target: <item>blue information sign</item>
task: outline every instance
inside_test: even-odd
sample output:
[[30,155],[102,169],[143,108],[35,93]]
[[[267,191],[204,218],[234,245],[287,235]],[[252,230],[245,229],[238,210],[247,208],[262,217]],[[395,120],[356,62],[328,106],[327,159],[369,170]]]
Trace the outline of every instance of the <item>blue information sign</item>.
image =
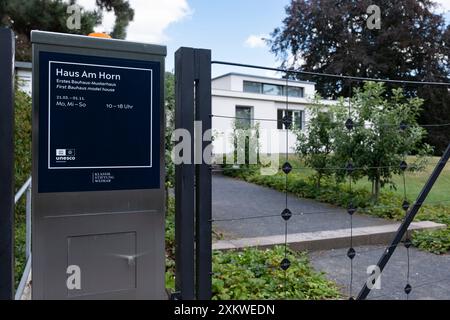
[[147,189],[160,188],[160,64],[156,62],[45,52],[41,52],[39,59],[40,66],[39,77],[39,192],[62,192]]

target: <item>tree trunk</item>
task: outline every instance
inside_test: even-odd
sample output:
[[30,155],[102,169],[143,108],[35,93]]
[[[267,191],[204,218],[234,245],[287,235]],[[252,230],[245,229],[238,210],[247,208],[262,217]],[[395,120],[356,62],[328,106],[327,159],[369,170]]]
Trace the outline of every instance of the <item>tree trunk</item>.
[[380,176],[377,175],[376,179],[375,180],[375,187],[374,185],[375,189],[374,196],[374,201],[377,203],[379,199],[380,189],[381,189]]

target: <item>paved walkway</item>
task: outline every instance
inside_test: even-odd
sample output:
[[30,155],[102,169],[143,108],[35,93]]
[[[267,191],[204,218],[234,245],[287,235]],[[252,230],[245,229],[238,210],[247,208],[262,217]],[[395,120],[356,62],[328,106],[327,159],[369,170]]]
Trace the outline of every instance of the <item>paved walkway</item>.
[[[412,287],[412,291],[410,295],[410,300],[423,299],[450,299],[450,255],[443,255],[439,256],[431,253],[420,251],[414,248],[410,248],[410,283]],[[406,284],[407,264],[407,254],[405,246],[399,246],[394,253],[381,276],[381,289],[372,291],[366,299],[406,299],[404,288]],[[326,251],[310,253],[311,260],[315,269],[325,272],[328,278],[336,282],[343,288],[343,292],[348,295],[349,291],[350,269],[350,262],[346,255],[348,249],[339,249]],[[356,296],[369,276],[366,272],[368,265],[375,265],[385,248],[384,246],[365,246],[355,248],[357,253],[354,262],[354,270],[353,295]]]
[[[285,223],[280,215],[285,206],[285,197],[284,193],[271,189],[220,175],[213,175],[213,220],[236,218],[244,218],[244,220],[222,221],[214,221],[215,229],[225,233],[226,238],[246,238],[285,234]],[[301,199],[293,195],[288,195],[288,207],[294,214],[288,222],[288,233],[300,233],[350,228],[349,216],[344,209],[307,199]],[[392,224],[391,221],[358,214],[354,214],[353,223],[354,228]],[[256,219],[245,219],[254,216],[266,216]],[[296,215],[302,212],[306,214]]]

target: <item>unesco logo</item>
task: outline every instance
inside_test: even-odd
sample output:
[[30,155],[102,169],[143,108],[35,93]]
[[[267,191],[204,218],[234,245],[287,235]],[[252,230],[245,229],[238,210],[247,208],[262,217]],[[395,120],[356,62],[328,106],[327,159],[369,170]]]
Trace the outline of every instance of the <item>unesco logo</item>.
[[75,149],[56,149],[56,160],[59,161],[72,161],[76,159],[75,154]]

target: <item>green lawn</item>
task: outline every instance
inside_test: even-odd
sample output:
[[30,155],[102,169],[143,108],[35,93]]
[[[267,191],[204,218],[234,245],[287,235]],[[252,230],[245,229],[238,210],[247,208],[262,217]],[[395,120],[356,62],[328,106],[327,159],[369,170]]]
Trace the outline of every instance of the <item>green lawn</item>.
[[[406,192],[407,196],[410,201],[415,200],[426,183],[439,160],[439,157],[432,157],[424,171],[418,172],[405,172],[406,188]],[[427,198],[426,203],[433,203],[443,201],[450,200],[450,164],[447,164]],[[397,186],[397,190],[391,190],[403,198],[404,192],[402,176],[396,175],[393,180]],[[356,186],[366,187],[369,191],[371,188],[371,184],[369,181],[359,180]]]

